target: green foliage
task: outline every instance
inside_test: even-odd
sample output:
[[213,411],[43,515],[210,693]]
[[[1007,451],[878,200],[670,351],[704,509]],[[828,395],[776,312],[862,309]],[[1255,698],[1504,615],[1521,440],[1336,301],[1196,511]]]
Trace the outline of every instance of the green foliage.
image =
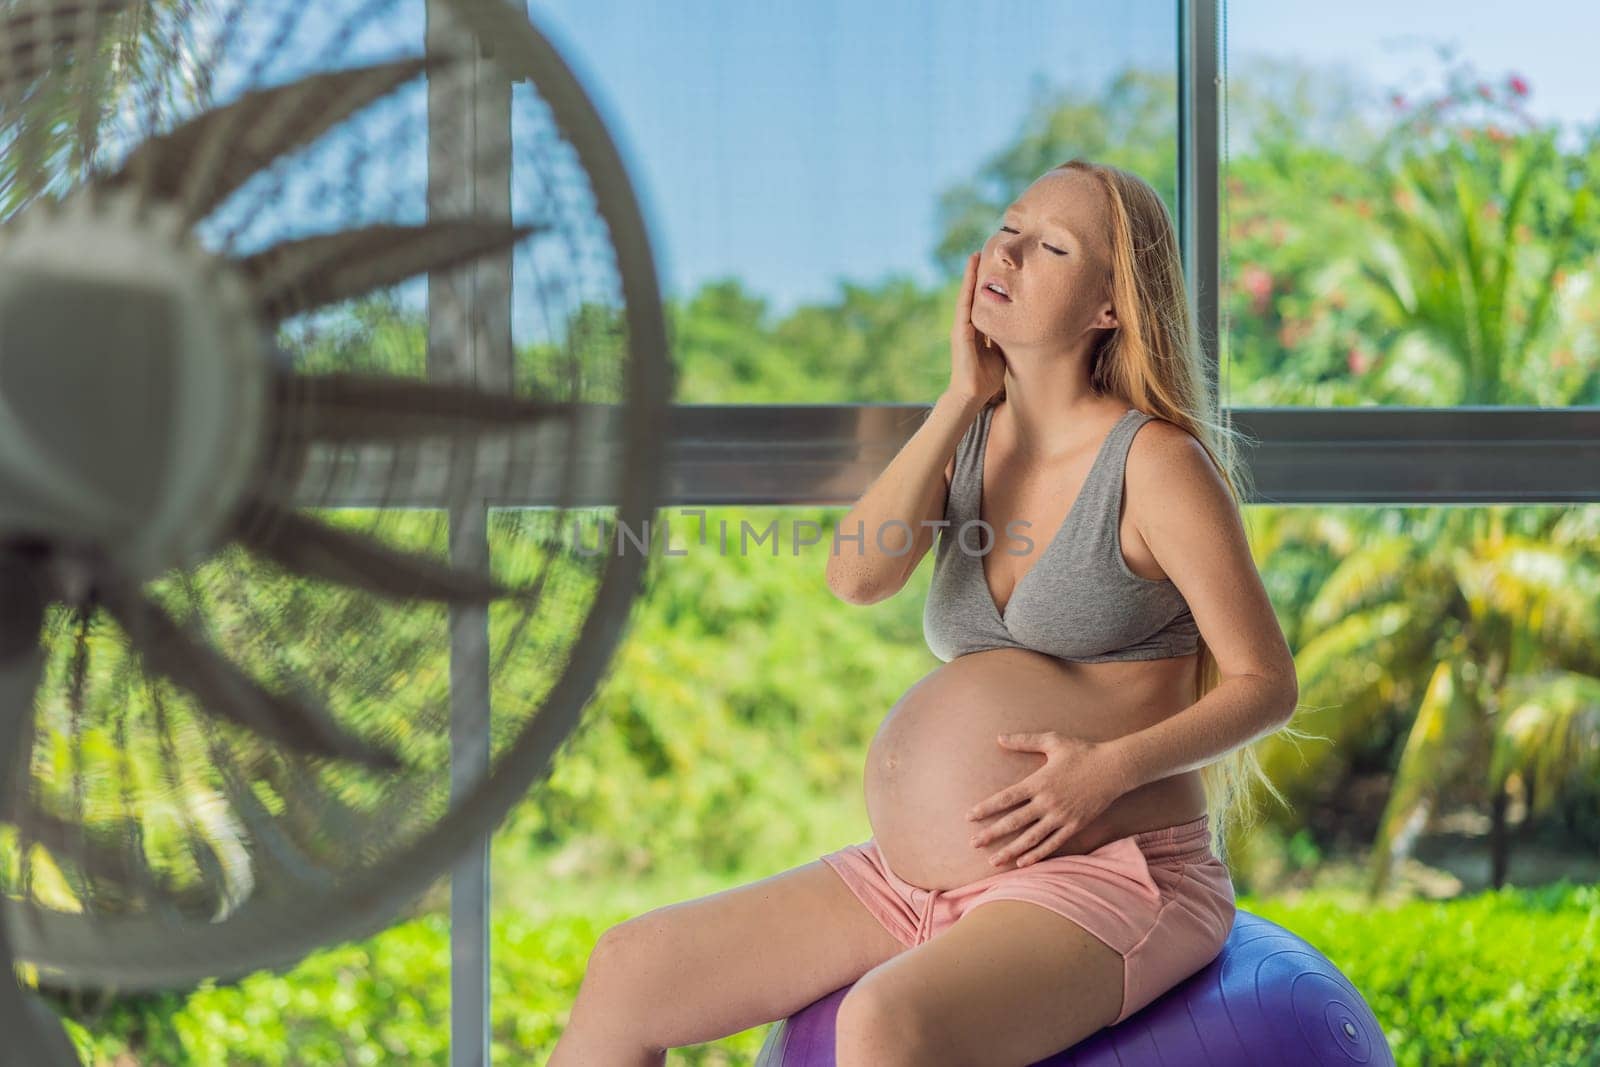
[[1298,903],[1240,898],[1240,908],[1281,924],[1322,951],[1361,992],[1386,1032],[1399,1065],[1492,1067],[1496,1065],[1592,1065],[1600,1061],[1600,969],[1600,886],[1559,883],[1535,889],[1503,889],[1447,901],[1412,901],[1390,908],[1366,910],[1355,897],[1309,897]]
[[[812,829],[792,815],[798,804],[851,802],[853,832],[867,837],[860,772],[872,733],[901,694],[936,663],[921,641],[920,614],[930,569],[924,565],[903,594],[868,608],[848,608],[835,599],[822,578],[832,537],[832,516],[822,515],[821,541],[794,554],[796,523],[808,517],[789,509],[712,508],[707,511],[706,545],[699,545],[698,523],[690,516],[668,514],[672,547],[685,553],[660,559],[616,660],[578,729],[557,754],[551,774],[514,815],[508,836],[533,842],[570,841],[578,871],[643,873],[660,869],[723,871],[770,864],[805,842],[820,849],[827,838],[797,836]],[[758,533],[776,521],[776,537],[740,548],[741,521]],[[819,536],[801,525],[799,535]]]
[[[1296,657],[1301,709],[1296,725],[1327,739],[1297,744],[1279,734],[1264,740],[1257,751],[1263,768],[1291,801],[1290,809],[1268,804],[1262,811],[1281,830],[1307,820],[1307,806],[1339,803],[1342,785],[1357,765],[1392,774],[1386,811],[1359,827],[1374,843],[1372,876],[1375,892],[1444,804],[1467,804],[1503,817],[1495,797],[1520,793],[1535,816],[1550,815],[1596,791],[1593,753],[1600,721],[1600,664],[1592,637],[1600,618],[1600,561],[1592,528],[1597,519],[1577,508],[1493,507],[1469,509],[1410,508],[1254,509],[1250,529],[1263,576]],[[1254,890],[1259,871],[1246,863],[1243,879]]]
[[[1502,890],[1445,902],[1413,902],[1367,911],[1352,897],[1310,894],[1296,903],[1240,897],[1240,908],[1289,928],[1328,956],[1370,1004],[1402,1066],[1589,1065],[1600,1042],[1600,979],[1592,963],[1600,954],[1600,887],[1559,884],[1534,890]],[[444,918],[430,914],[359,943],[320,952],[286,975],[256,974],[231,987],[206,986],[192,994],[120,1003],[92,1021],[92,1035],[76,1029],[97,1065],[314,1067],[353,1064],[448,1064],[448,938]],[[591,948],[604,930],[631,913],[611,903],[573,900],[568,911],[537,923],[521,913],[502,913],[492,925],[492,1051],[496,1063],[542,1063],[565,1025]],[[752,1063],[768,1029],[763,1025],[709,1044],[670,1051],[669,1065],[724,1065]],[[766,873],[754,870],[728,878],[730,886]],[[663,886],[661,900],[689,895]]]
[[[431,914],[396,927],[368,940],[316,953],[288,974],[258,973],[230,986],[205,985],[189,995],[119,1005],[93,1021],[92,1037],[85,1037],[93,1063],[112,1063],[123,1053],[142,1064],[360,1065],[443,1064],[449,1063],[449,951],[447,918]],[[490,1008],[495,1062],[530,1062],[531,1050],[553,1046],[563,1011],[570,1004],[587,955],[582,946],[593,930],[590,922],[570,918],[540,930],[513,915],[493,925],[495,971]]]

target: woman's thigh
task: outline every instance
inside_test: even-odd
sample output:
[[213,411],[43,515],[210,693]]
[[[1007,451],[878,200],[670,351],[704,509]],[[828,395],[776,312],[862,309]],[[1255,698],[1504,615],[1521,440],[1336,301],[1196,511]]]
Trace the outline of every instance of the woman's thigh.
[[589,1007],[633,1012],[640,1036],[653,1047],[672,1048],[705,1043],[790,1016],[803,1007],[850,983],[905,950],[824,861],[817,860],[755,882],[652,910],[607,930],[594,950],[574,1014],[585,1008],[584,993],[599,1002]]

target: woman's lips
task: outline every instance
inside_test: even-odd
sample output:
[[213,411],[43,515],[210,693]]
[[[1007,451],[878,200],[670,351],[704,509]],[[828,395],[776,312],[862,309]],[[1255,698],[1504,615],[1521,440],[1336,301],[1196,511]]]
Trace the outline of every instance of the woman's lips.
[[1011,298],[1003,296],[991,289],[984,287],[981,291],[986,296],[993,301],[1003,303],[1011,303]]

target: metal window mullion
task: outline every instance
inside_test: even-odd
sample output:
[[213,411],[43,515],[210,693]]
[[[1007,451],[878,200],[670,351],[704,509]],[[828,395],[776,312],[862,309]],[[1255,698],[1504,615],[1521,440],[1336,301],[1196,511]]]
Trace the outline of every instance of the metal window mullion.
[[[1413,505],[1550,504],[1600,501],[1600,408],[1416,408],[1369,406],[1345,408],[1229,408],[1225,413],[1246,439],[1240,457],[1255,484],[1250,503]],[[796,405],[676,405],[670,419],[671,452],[665,506],[734,505],[847,506],[856,502],[926,418],[926,404]],[[683,545],[676,528],[692,525],[685,517],[673,523],[673,545]],[[529,500],[544,499],[532,485]]]
[[1220,249],[1218,210],[1220,135],[1219,110],[1221,87],[1217,29],[1217,0],[1177,0],[1178,74],[1177,83],[1178,147],[1178,229],[1189,307],[1215,417],[1221,408],[1219,310]]
[[[1256,484],[1251,503],[1520,504],[1600,501],[1600,408],[1503,407],[1413,408],[1369,405],[1343,408],[1268,407],[1225,408],[1226,415],[1247,439],[1239,457]],[[850,506],[862,495],[927,417],[927,404],[696,404],[673,406],[667,425],[668,469],[662,504]],[[294,498],[300,507],[441,507],[452,478],[444,459],[423,454],[412,479],[394,484],[391,454],[381,447],[365,455],[342,446],[314,449]],[[552,452],[531,432],[511,437],[511,463],[530,474],[514,495],[506,493],[502,471],[481,492],[495,493],[494,506],[549,508],[576,506],[563,475],[567,457]],[[612,449],[575,458],[601,468],[574,479],[580,484],[605,484],[617,461]],[[494,440],[480,470],[505,462],[505,444]]]
[[[444,0],[427,0],[426,49],[431,57],[446,52],[474,57],[461,65],[429,69],[428,216],[510,220],[511,87],[475,40],[450,17]],[[509,391],[513,384],[511,325],[511,255],[509,251],[453,271],[429,273],[427,374],[430,379],[461,381]],[[489,1067],[491,1042],[489,990],[490,839],[478,841],[450,873],[450,1061],[453,1067]],[[449,605],[450,793],[452,806],[487,777],[490,767],[490,702],[488,606]],[[436,505],[449,508],[449,555],[453,565],[486,572],[489,558],[488,512],[491,502],[470,476],[483,467],[469,442],[454,442],[442,462],[450,471]],[[391,494],[384,503],[397,507]]]

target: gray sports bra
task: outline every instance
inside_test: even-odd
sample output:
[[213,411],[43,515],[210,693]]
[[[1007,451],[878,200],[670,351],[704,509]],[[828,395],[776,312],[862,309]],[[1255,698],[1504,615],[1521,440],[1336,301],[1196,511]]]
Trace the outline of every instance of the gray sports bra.
[[[944,662],[975,651],[1005,647],[1026,648],[1078,663],[1158,659],[1196,652],[1199,633],[1185,600],[1171,579],[1152,580],[1135,574],[1127,567],[1119,544],[1120,509],[1126,457],[1136,431],[1155,417],[1131,408],[1114,426],[1102,444],[1076,501],[1051,540],[1042,547],[1024,522],[1013,522],[1010,532],[980,522],[983,465],[993,404],[984,408],[959,443],[923,621],[925,638],[931,651]],[[1029,556],[1033,561],[1015,587],[1002,618],[985,579],[982,564],[986,550]]]

